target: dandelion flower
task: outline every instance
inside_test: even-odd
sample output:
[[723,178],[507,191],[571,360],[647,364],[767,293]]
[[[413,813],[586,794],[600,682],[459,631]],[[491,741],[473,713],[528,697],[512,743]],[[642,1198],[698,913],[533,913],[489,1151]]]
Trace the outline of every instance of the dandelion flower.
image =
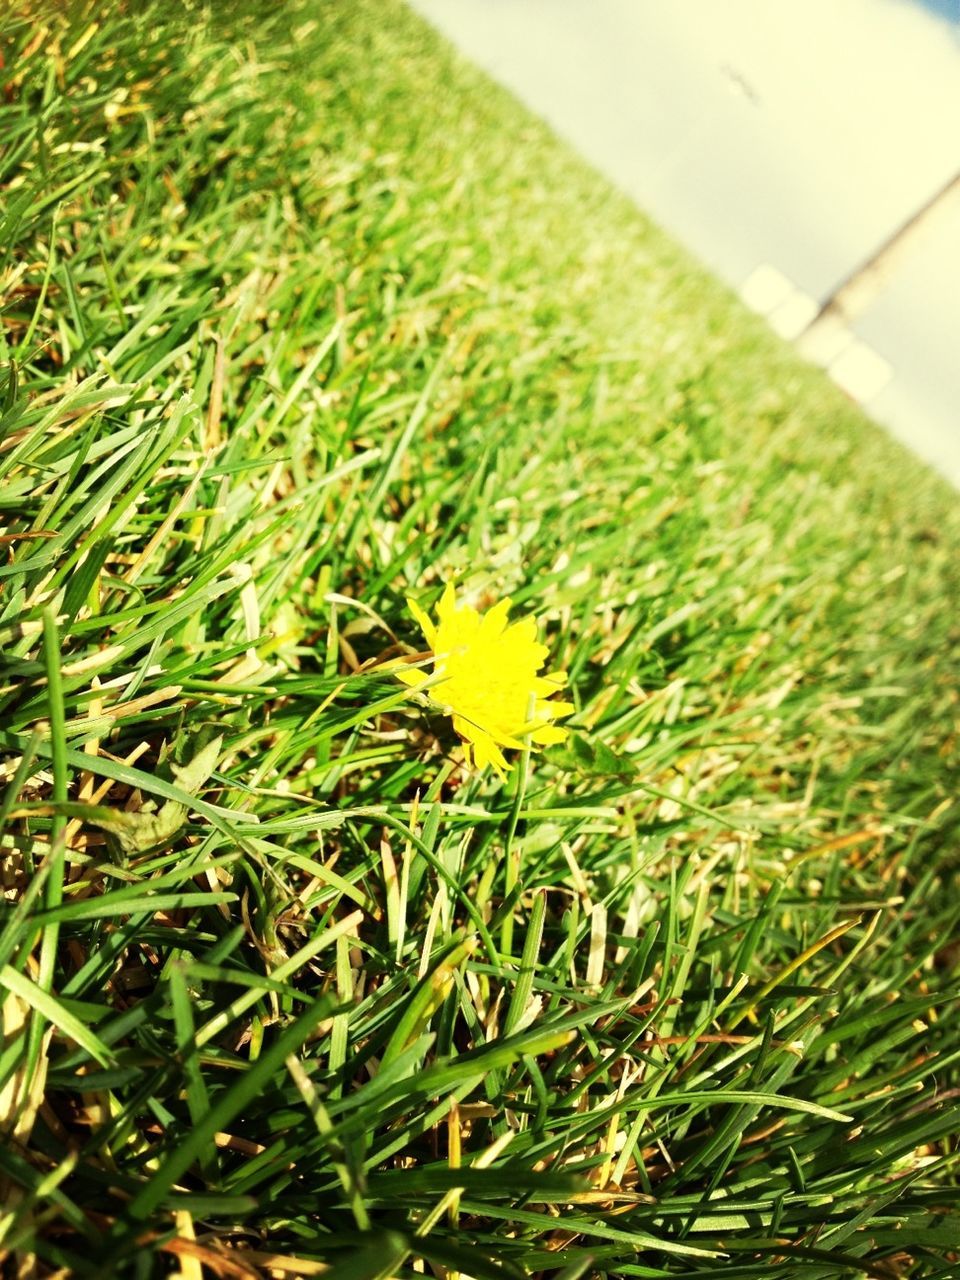
[[543,746],[564,741],[568,731],[552,722],[574,711],[573,703],[548,700],[568,683],[564,672],[540,673],[549,648],[538,642],[536,620],[529,618],[507,625],[510,599],[504,599],[482,614],[467,604],[456,602],[454,586],[448,583],[438,604],[436,624],[413,600],[407,603],[432,650],[432,669],[399,668],[396,673],[405,684],[422,692],[452,720],[454,729],[463,741],[467,762],[481,769],[490,764],[502,777],[507,767],[501,748],[523,749],[525,737],[534,745]]

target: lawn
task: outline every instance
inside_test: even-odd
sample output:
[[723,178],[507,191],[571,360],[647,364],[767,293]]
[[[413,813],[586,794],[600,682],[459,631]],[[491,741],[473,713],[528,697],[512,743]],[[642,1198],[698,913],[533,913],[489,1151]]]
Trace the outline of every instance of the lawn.
[[[534,119],[462,62],[395,0],[24,2],[0,18],[0,823],[3,895],[0,901],[0,1243],[6,1276],[508,1280],[524,1276],[888,1278],[960,1276],[960,878],[956,839],[960,507],[956,495],[895,444]],[[480,609],[510,597],[513,619],[533,618],[574,703],[565,743],[510,752],[508,777],[468,768],[449,718],[397,679],[397,659],[426,645],[407,598],[431,613],[447,583]]]

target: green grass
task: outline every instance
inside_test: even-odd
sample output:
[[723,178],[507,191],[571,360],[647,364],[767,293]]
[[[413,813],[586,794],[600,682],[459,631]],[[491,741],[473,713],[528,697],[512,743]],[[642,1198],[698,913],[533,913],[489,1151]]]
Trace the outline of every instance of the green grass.
[[[50,3],[5,10],[0,104],[0,527],[0,831],[1,853],[0,1240],[10,1275],[81,1276],[564,1277],[956,1277],[960,1272],[956,752],[960,517],[955,495],[902,452],[532,119],[466,67],[393,0],[216,5]],[[403,597],[432,602],[451,576],[479,601],[512,595],[516,614],[536,613],[577,703],[572,739],[499,782],[463,775],[448,730],[366,662],[419,639]]]

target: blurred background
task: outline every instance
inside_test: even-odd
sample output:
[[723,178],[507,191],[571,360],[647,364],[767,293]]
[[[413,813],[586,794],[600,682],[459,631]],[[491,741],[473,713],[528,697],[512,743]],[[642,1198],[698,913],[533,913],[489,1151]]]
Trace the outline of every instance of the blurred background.
[[413,6],[477,63],[550,123],[554,129],[733,288],[781,334],[918,454],[960,485],[960,0],[650,0],[410,0]]

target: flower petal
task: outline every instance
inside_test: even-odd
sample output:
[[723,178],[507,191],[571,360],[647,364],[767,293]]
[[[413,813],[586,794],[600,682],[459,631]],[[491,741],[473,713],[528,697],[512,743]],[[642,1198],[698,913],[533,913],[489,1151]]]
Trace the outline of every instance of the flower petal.
[[539,713],[551,719],[557,719],[572,714],[576,709],[575,704],[571,702],[553,701],[547,701],[539,704],[537,709]]
[[424,610],[413,600],[407,596],[406,603],[409,610],[420,627],[430,647],[435,649],[436,635],[436,627]]
[[509,598],[504,598],[482,615],[482,626],[485,636],[489,640],[494,640],[504,631],[511,602]]
[[441,624],[448,622],[452,619],[456,611],[455,594],[455,589],[452,582],[448,582],[437,606],[437,615]]
[[415,688],[420,687],[428,681],[429,677],[429,673],[422,669],[406,667],[401,666],[395,669],[395,673],[399,680],[410,687]]
[[514,644],[527,645],[533,645],[537,648],[543,648],[545,655],[547,651],[546,646],[535,645],[537,634],[537,624],[533,618],[524,618],[510,626],[505,633],[505,638],[511,640]]
[[543,745],[555,744],[565,741],[570,731],[564,727],[552,725],[542,725],[531,732],[530,736],[533,742]]
[[507,769],[507,763],[501,751],[494,741],[487,735],[480,735],[474,743],[473,752],[477,768],[482,769],[488,765],[492,766],[501,778],[505,776]]

